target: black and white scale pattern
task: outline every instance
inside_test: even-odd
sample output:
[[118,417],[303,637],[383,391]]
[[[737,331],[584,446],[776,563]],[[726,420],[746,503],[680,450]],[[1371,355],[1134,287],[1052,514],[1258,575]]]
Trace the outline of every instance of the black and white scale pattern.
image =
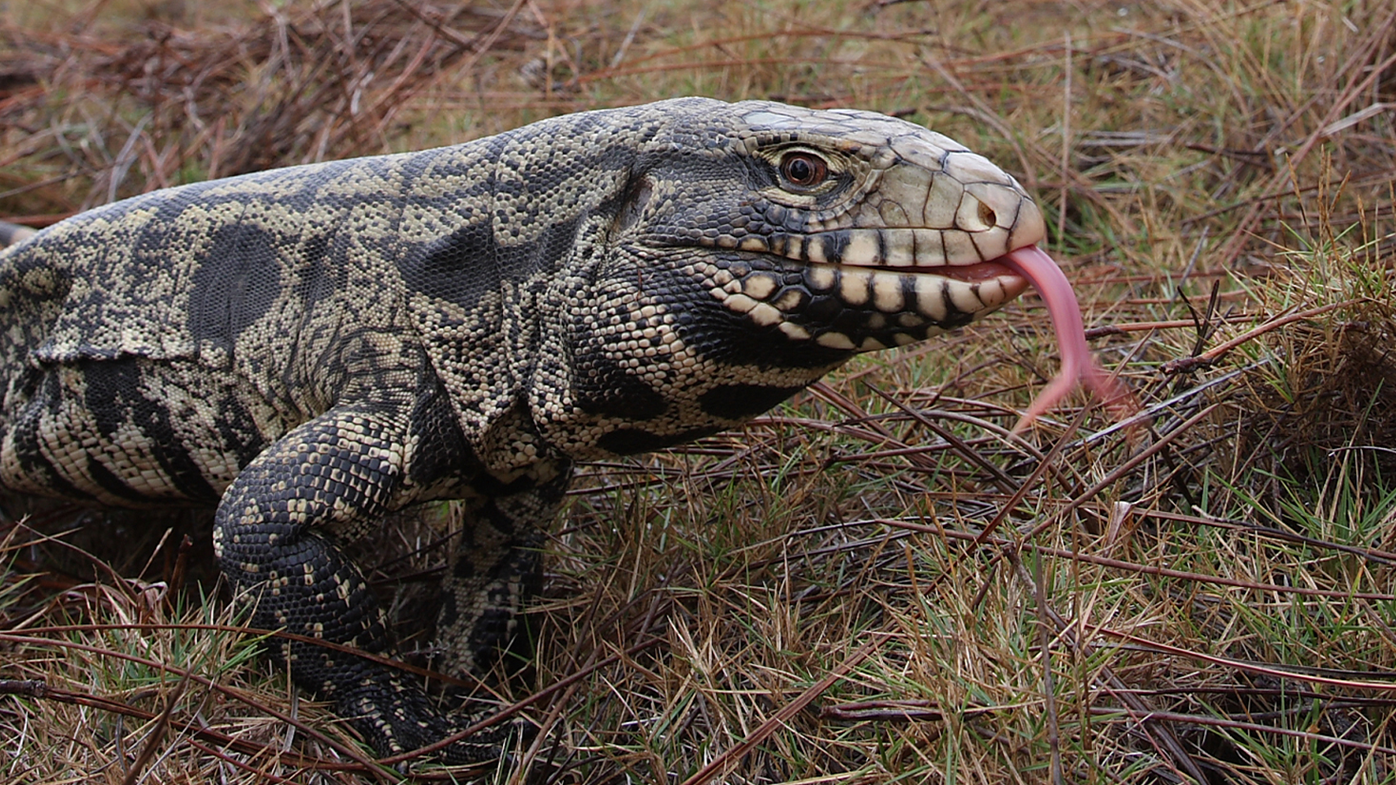
[[[813,111],[772,103],[679,99],[642,106],[564,116],[455,147],[283,169],[159,191],[81,214],[30,237],[7,230],[0,266],[0,484],[9,490],[126,506],[216,504],[215,547],[223,570],[255,610],[252,624],[390,654],[374,594],[338,547],[405,505],[437,498],[465,498],[468,521],[446,582],[438,633],[448,671],[479,671],[514,634],[514,613],[540,583],[538,547],[563,498],[573,462],[658,449],[729,428],[769,408],[859,353],[919,341],[982,316],[1015,297],[1028,284],[989,261],[1044,237],[1040,212],[1011,176],[942,135],[890,117],[858,111]],[[379,753],[392,754],[439,740],[471,719],[438,711],[418,686],[385,667],[325,647],[283,640],[274,644],[297,682],[336,702]],[[447,761],[496,756],[499,738],[476,738],[448,747]]]

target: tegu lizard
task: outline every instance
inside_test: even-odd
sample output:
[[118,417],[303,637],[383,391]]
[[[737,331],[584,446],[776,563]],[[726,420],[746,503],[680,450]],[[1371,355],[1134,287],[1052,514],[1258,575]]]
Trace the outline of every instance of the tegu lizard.
[[[14,243],[0,255],[0,482],[7,490],[123,506],[216,505],[212,537],[220,568],[252,611],[251,624],[380,654],[392,652],[375,594],[340,548],[401,507],[434,499],[463,499],[468,521],[446,577],[437,631],[446,672],[478,671],[514,634],[519,606],[539,589],[541,545],[577,462],[664,448],[731,428],[772,407],[860,353],[914,343],[989,314],[1035,283],[1048,297],[1068,370],[1027,413],[1034,417],[1065,395],[1078,375],[1109,396],[1116,392],[1088,358],[1074,299],[1055,265],[1034,246],[1045,237],[1039,208],[1010,175],[950,139],[908,122],[868,112],[691,98],[558,117],[480,140],[441,149],[300,166],[161,190],[86,212],[32,235],[6,228]],[[401,753],[443,739],[463,724],[395,670],[336,648],[276,637],[270,643],[297,683],[334,702],[379,754]],[[449,762],[498,755],[498,738],[475,738],[445,748]]]

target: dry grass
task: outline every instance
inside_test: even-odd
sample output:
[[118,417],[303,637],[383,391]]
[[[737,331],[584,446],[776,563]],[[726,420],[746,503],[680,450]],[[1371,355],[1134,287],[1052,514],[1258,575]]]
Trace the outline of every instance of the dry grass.
[[[460,8],[390,0],[260,8],[117,0],[69,9],[8,7],[0,33],[0,213],[39,225],[119,195],[266,166],[462,141],[555,113],[691,93],[882,109],[947,132],[1013,170],[1041,199],[1102,359],[1129,379],[1155,418],[1132,436],[1093,413],[1061,412],[1022,441],[1004,431],[1053,366],[1044,310],[1031,299],[946,340],[866,359],[744,430],[636,463],[586,466],[551,553],[548,596],[534,609],[539,657],[502,695],[544,728],[502,780],[548,782],[1344,782],[1396,782],[1396,587],[1396,368],[1388,353],[1396,328],[1392,282],[1396,14],[1384,2],[1000,2],[504,2]],[[57,541],[9,526],[0,553],[12,565],[0,587],[0,671],[5,679],[43,679],[48,691],[0,701],[0,773],[15,782],[340,782],[397,779],[392,770],[370,767],[323,707],[298,699],[204,594],[217,592],[196,549],[182,560],[135,536],[143,521],[100,516],[68,535],[77,513],[58,507],[36,527]],[[433,520],[403,520],[364,552],[426,552],[385,559],[379,580],[396,599],[409,649],[422,639],[410,609],[431,589]],[[118,538],[122,556],[74,557]],[[409,780],[445,779],[442,770],[419,764]],[[114,578],[167,577],[172,591]]]

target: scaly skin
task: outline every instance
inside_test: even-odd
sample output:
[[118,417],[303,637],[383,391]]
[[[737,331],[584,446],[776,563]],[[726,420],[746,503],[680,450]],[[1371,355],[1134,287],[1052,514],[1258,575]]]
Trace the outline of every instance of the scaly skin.
[[[470,518],[448,572],[438,630],[447,671],[479,671],[515,635],[514,613],[539,584],[539,545],[560,504],[574,462],[657,449],[730,428],[774,405],[860,352],[919,341],[987,314],[1020,294],[1028,282],[995,259],[1043,238],[1042,216],[1013,178],[951,140],[909,123],[867,112],[806,110],[771,103],[681,99],[644,106],[565,116],[455,147],[291,168],[160,191],[83,213],[0,253],[0,481],[8,490],[128,506],[216,504],[214,543],[221,566],[253,613],[252,623],[380,653],[391,653],[380,610],[359,569],[339,549],[394,510],[429,499],[464,498]],[[324,647],[277,640],[296,682],[332,699],[383,755],[438,741],[467,720],[435,709],[418,686],[389,669]],[[494,736],[447,747],[446,760],[474,760],[498,754]]]

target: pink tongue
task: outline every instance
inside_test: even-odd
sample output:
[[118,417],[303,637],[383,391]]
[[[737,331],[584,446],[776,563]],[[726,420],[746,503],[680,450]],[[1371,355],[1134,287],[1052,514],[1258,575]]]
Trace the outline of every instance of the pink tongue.
[[1079,382],[1088,389],[1121,419],[1139,410],[1138,404],[1129,388],[1109,375],[1097,365],[1087,346],[1080,309],[1073,291],[1061,270],[1047,254],[1034,245],[1016,250],[998,260],[1029,281],[1044,299],[1060,348],[1062,361],[1059,372],[1037,396],[1014,428],[1014,432],[1022,432],[1035,420],[1062,402]]

